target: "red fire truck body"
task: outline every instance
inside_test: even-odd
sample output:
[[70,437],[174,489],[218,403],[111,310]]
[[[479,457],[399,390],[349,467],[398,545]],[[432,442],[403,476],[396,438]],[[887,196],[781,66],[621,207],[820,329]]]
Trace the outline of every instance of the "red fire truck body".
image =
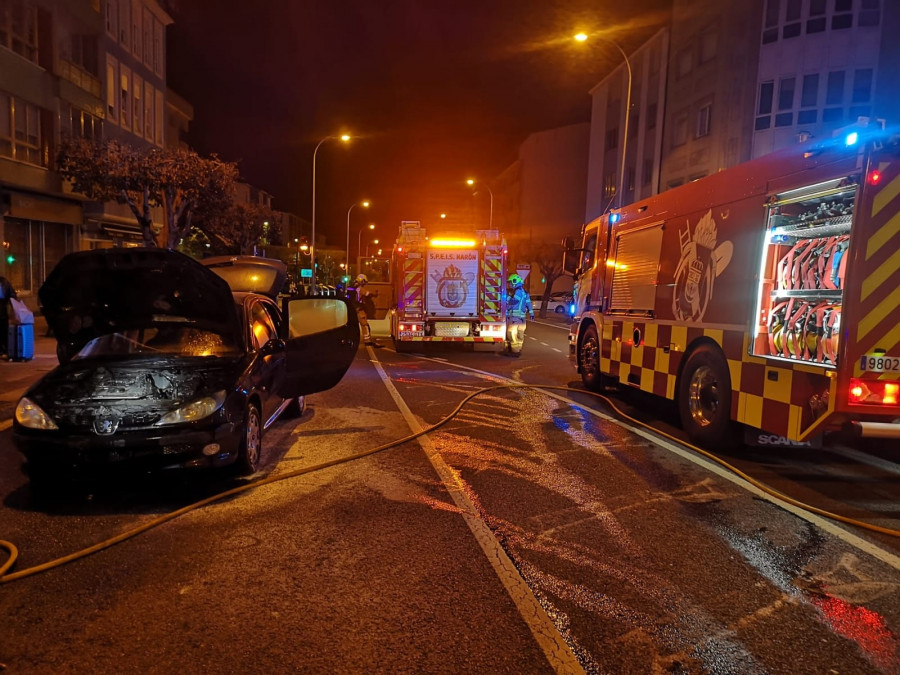
[[797,146],[756,159],[607,214],[585,226],[580,247],[567,249],[565,264],[577,276],[576,319],[570,337],[570,352],[586,386],[596,391],[606,379],[677,401],[683,426],[694,441],[710,444],[726,442],[732,421],[794,441],[808,440],[825,431],[843,427],[863,436],[900,437],[900,217],[900,145],[898,137],[864,128],[839,138]]
[[505,291],[507,251],[504,239],[496,230],[481,230],[461,235],[457,233],[428,237],[418,221],[403,221],[393,253],[391,277],[394,283],[395,305],[391,321],[391,335],[398,351],[404,351],[416,344],[428,342],[491,343],[503,345],[506,334],[506,312]]

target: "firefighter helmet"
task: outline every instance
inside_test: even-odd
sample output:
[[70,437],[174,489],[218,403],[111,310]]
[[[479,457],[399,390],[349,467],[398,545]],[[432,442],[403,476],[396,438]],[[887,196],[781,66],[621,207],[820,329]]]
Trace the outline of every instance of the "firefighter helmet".
[[366,285],[368,282],[367,278],[365,274],[359,274],[356,278],[356,284],[359,286]]
[[516,273],[512,273],[508,279],[508,283],[514,287],[523,285],[523,279]]

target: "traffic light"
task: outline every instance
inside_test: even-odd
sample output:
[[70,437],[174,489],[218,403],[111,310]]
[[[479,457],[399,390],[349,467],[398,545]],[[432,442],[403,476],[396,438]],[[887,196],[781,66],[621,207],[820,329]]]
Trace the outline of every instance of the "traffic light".
[[15,261],[15,257],[11,254],[6,257],[6,261],[8,265],[12,265]]
[[349,276],[345,275],[342,278],[342,282],[346,284],[349,280]]

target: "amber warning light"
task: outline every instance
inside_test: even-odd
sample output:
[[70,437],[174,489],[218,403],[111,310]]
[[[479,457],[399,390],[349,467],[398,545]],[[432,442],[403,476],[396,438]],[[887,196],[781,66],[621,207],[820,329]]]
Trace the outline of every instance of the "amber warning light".
[[863,381],[855,378],[850,380],[849,399],[850,403],[861,404],[890,405],[897,405],[900,398],[900,383],[885,381]]
[[430,245],[435,248],[473,248],[477,245],[474,239],[451,239],[435,238],[430,240]]

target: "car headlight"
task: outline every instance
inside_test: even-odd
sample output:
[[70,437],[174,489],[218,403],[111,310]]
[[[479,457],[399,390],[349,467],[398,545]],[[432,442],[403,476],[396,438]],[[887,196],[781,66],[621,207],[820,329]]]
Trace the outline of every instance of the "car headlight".
[[221,408],[225,400],[226,392],[223,390],[212,395],[201,398],[186,404],[164,415],[159,421],[155,423],[155,426],[181,423],[186,422],[193,422],[208,417]]
[[33,429],[48,430],[57,430],[58,428],[56,424],[49,415],[48,415],[35,403],[24,396],[17,405],[15,412],[15,418],[18,423],[24,427]]

